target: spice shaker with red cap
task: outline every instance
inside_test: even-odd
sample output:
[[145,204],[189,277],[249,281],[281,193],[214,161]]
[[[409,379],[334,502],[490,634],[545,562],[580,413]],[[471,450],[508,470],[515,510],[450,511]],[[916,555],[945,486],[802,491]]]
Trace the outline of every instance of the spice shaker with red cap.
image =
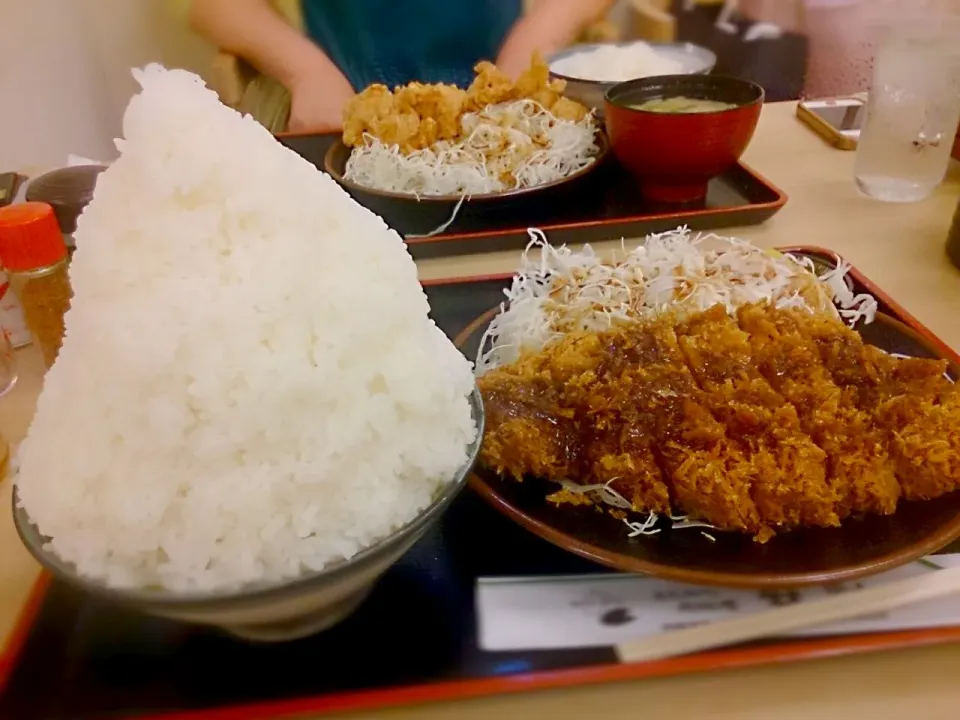
[[68,254],[65,242],[52,207],[46,203],[27,202],[0,208],[0,264],[7,273],[11,289],[20,301],[26,322],[40,348],[47,367],[51,366],[55,360],[64,336],[64,316],[69,307],[71,292],[67,270]]

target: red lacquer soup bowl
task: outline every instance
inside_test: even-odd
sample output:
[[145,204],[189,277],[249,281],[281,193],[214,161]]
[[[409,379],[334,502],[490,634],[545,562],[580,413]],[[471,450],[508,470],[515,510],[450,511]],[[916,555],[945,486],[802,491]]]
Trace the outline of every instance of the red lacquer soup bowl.
[[[764,97],[764,89],[755,83],[731,77],[706,75],[666,75],[632,80],[613,86],[605,96],[605,118],[612,149],[618,160],[639,180],[644,197],[659,202],[692,202],[705,197],[709,180],[736,164],[752,138],[758,121]],[[714,101],[734,106],[726,109],[703,112],[669,112],[637,109],[647,101],[672,98]]]

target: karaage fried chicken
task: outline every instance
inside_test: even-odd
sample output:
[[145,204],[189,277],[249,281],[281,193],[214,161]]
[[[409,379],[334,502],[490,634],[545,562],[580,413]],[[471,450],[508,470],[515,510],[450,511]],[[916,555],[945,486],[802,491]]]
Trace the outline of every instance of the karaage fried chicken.
[[475,112],[481,110],[489,105],[497,104],[517,99],[516,89],[512,80],[491,62],[487,61],[482,61],[474,67],[475,77],[466,91],[465,112]]
[[587,107],[573,100],[561,96],[549,106],[549,110],[556,118],[573,122],[579,122],[585,118],[588,113]]
[[343,142],[348,146],[355,146],[362,144],[364,134],[368,133],[380,136],[382,119],[389,117],[394,113],[395,101],[393,94],[386,86],[379,84],[373,84],[351,99],[344,108],[343,115],[344,119]]
[[[487,410],[487,427],[480,461],[514,476],[534,475],[592,487],[605,483],[633,505],[633,510],[687,515],[726,530],[748,532],[762,542],[778,531],[804,526],[833,526],[852,514],[893,512],[901,493],[908,499],[931,498],[960,488],[960,396],[944,375],[941,361],[898,359],[866,344],[837,318],[753,304],[742,308],[733,319],[720,306],[678,322],[670,318],[621,325],[603,333],[577,332],[478,378]],[[565,490],[553,499],[583,500],[582,496]]]
[[566,85],[563,80],[550,80],[549,68],[540,55],[535,53],[530,67],[522,73],[515,83],[492,63],[485,61],[478,63],[475,69],[476,77],[466,90],[451,85],[414,83],[391,90],[380,84],[371,85],[349,101],[344,109],[343,142],[350,147],[362,146],[365,133],[388,145],[396,145],[404,154],[430,147],[438,141],[459,139],[464,135],[463,116],[468,113],[477,113],[492,105],[526,99],[534,100],[559,119],[578,122],[586,117],[588,110],[582,105],[561,95]]
[[437,133],[433,141],[454,139],[461,132],[460,119],[467,96],[465,91],[453,85],[439,84],[428,85],[420,83],[413,83],[395,90],[396,104],[401,112],[412,111],[417,113],[421,119],[432,119],[436,125]]
[[396,145],[405,153],[428,147],[440,140],[452,140],[461,133],[460,121],[466,93],[457,87],[443,84],[431,85],[412,83],[393,92],[382,85],[372,85],[350,100],[344,110],[343,140],[347,146],[362,145],[364,135],[369,134],[389,145]]

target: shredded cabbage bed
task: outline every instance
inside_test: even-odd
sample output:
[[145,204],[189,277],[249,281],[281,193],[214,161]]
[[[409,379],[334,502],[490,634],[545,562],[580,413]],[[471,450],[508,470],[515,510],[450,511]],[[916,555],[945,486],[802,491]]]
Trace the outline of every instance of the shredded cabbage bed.
[[522,351],[536,351],[565,334],[577,330],[606,330],[617,320],[644,319],[666,311],[701,311],[720,303],[732,311],[744,304],[766,300],[780,307],[807,307],[813,310],[835,312],[852,325],[862,318],[871,322],[878,306],[873,296],[853,293],[845,280],[850,266],[838,260],[837,266],[818,277],[809,258],[788,256],[756,247],[746,240],[709,234],[692,234],[685,226],[675,230],[649,235],[641,245],[608,261],[598,256],[589,245],[578,251],[565,246],[552,247],[540,229],[528,229],[530,240],[503,305],[483,336],[476,363],[478,374],[516,360]]
[[469,196],[495,193],[538,186],[568,177],[593,163],[599,150],[595,140],[595,122],[592,114],[577,122],[557,118],[534,100],[525,99],[489,106],[478,113],[467,113],[461,120],[464,138],[455,142],[439,140],[430,147],[404,154],[397,145],[387,145],[371,135],[364,135],[364,144],[353,149],[346,165],[344,178],[366,188],[418,196]]

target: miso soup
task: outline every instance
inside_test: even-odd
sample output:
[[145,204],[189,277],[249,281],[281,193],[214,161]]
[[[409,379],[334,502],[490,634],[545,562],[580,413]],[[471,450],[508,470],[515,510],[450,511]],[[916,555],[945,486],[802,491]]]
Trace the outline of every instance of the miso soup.
[[654,98],[628,106],[634,109],[651,112],[671,114],[704,113],[717,112],[734,108],[737,104],[712,100],[692,98],[680,96],[665,98]]

